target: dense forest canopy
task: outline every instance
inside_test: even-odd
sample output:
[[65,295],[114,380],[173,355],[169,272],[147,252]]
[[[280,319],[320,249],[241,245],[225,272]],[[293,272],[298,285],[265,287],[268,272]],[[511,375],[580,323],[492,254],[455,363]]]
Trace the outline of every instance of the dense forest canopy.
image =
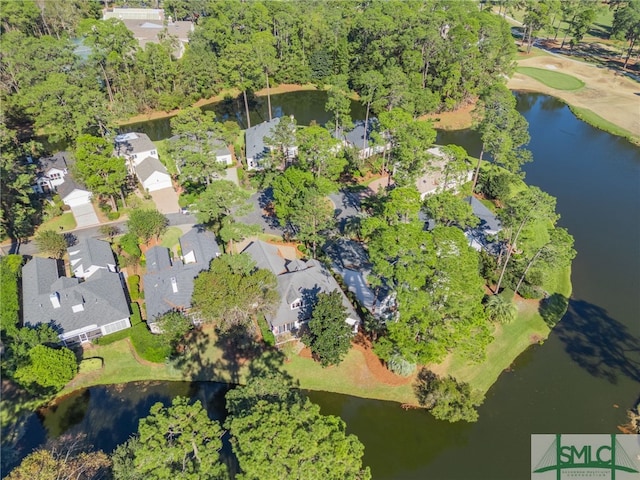
[[251,92],[277,83],[330,84],[334,78],[346,78],[348,87],[367,98],[374,112],[399,106],[415,115],[455,107],[473,97],[502,74],[510,73],[515,47],[505,20],[479,8],[479,3],[471,1],[417,0],[385,2],[381,1],[313,1],[263,2],[166,0],[158,2],[127,2],[127,6],[159,6],[166,9],[166,18],[196,20],[185,55],[178,59],[173,55],[175,38],[166,34],[160,44],[147,43],[143,50],[123,23],[118,19],[100,20],[103,2],[26,0],[22,2],[2,1],[0,27],[2,34],[0,84],[5,112],[10,125],[32,125],[36,130],[42,129],[54,140],[71,140],[82,133],[105,135],[114,117],[120,118],[154,109],[172,109],[215,94],[228,87]]

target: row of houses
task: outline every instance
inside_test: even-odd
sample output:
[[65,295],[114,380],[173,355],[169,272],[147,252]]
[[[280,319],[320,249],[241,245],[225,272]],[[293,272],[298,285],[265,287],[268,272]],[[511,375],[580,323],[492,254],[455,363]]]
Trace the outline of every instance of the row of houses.
[[[268,138],[272,136],[282,117],[276,117],[271,120],[260,123],[247,129],[245,133],[245,153],[248,170],[262,170],[264,160],[275,147],[268,144]],[[376,118],[370,118],[365,132],[365,122],[360,120],[355,122],[353,128],[349,130],[340,130],[332,133],[339,147],[356,149],[360,158],[367,158],[375,154],[381,153],[386,149],[390,148],[390,145],[372,145],[372,133],[378,130],[378,122]],[[298,145],[285,146],[285,153],[290,161],[298,155]]]
[[[49,324],[58,332],[61,342],[66,344],[83,343],[131,327],[131,313],[124,276],[119,272],[110,244],[104,241],[89,238],[68,249],[70,276],[66,276],[64,266],[58,260],[36,257],[27,262],[22,269],[23,289],[23,311],[24,325],[34,327],[41,324]],[[195,278],[203,271],[208,270],[211,261],[221,254],[212,232],[195,227],[179,238],[180,256],[174,258],[168,248],[157,246],[145,252],[147,271],[143,277],[147,322],[152,332],[159,333],[157,320],[169,311],[190,312]],[[311,317],[312,308],[319,293],[340,292],[347,312],[345,320],[356,333],[360,320],[353,307],[330,272],[315,260],[286,260],[275,245],[255,240],[243,250],[256,262],[257,268],[269,269],[276,276],[280,302],[275,312],[266,318],[275,336],[296,331]]]

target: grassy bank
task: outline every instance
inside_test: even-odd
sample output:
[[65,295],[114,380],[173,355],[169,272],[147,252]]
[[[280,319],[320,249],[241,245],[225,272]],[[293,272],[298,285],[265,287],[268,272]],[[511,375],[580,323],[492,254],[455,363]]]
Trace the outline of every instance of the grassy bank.
[[616,125],[601,117],[592,111],[586,108],[577,107],[572,105],[568,105],[570,109],[577,118],[598,129],[613,135],[619,136],[625,138],[633,144],[640,146],[640,137],[625,129]]
[[[502,372],[509,369],[516,358],[532,345],[542,342],[547,338],[551,330],[545,322],[539,312],[539,302],[535,300],[519,300],[517,304],[518,308],[518,316],[512,323],[504,325],[497,325],[493,333],[494,341],[487,347],[487,360],[479,364],[468,364],[460,355],[454,354],[450,355],[444,363],[435,367],[438,373],[451,375],[460,380],[468,383],[475,389],[485,392],[495,383]],[[568,298],[571,294],[570,267],[558,272],[557,277],[544,286],[552,289],[550,291],[561,294]]]

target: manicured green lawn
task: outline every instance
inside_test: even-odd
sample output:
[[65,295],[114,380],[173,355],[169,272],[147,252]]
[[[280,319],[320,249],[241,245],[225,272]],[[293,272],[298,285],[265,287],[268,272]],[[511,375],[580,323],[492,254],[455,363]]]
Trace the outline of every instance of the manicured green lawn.
[[577,90],[585,86],[584,82],[573,76],[558,72],[532,67],[516,67],[516,72],[529,76],[549,87],[561,90]]
[[177,227],[170,227],[161,237],[161,246],[171,249],[178,244],[179,237],[182,236],[182,230]]
[[[551,331],[540,315],[537,301],[523,301],[518,304],[518,316],[514,322],[504,325],[498,325],[493,333],[494,341],[487,347],[487,359],[480,364],[469,364],[458,355],[452,354],[447,360],[446,373],[454,376],[459,380],[470,383],[473,388],[486,392],[504,370],[508,368],[516,358],[532,344],[546,339]],[[559,271],[556,279],[552,279],[543,287],[548,291],[561,294],[568,298],[571,294],[570,267]]]
[[303,389],[333,392],[359,397],[392,401],[403,403],[417,404],[413,391],[411,381],[399,386],[393,386],[380,383],[370,372],[366,364],[363,354],[359,351],[352,348],[340,365],[323,368],[319,363],[307,358],[303,358],[299,356],[293,356],[290,362],[284,364],[284,369],[295,378]]
[[184,380],[182,373],[164,364],[151,365],[139,363],[134,357],[128,340],[124,339],[108,345],[98,346],[93,346],[89,349],[84,351],[83,359],[96,358],[101,358],[104,364],[103,368],[96,376],[95,372],[86,376],[79,376],[66,387],[59,395],[60,396],[76,389],[94,385],[127,383],[128,382],[150,380]]
[[486,392],[504,370],[508,368],[515,359],[532,344],[532,340],[545,340],[550,331],[538,312],[536,302],[519,304],[519,313],[517,319],[510,324],[498,326],[494,334],[494,341],[487,347],[487,360],[480,364],[470,364],[456,354],[452,355],[446,372],[452,375],[457,379],[468,383],[475,389]]
[[37,228],[39,231],[48,230],[53,230],[57,232],[61,232],[73,230],[77,226],[75,218],[70,210],[69,212],[65,212],[61,215],[45,222]]

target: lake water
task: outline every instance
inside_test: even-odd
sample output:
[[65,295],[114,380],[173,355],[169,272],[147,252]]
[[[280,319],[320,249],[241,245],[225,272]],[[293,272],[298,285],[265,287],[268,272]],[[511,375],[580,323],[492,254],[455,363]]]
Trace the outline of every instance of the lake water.
[[[559,223],[573,233],[578,254],[573,265],[573,293],[568,312],[543,345],[535,345],[522,354],[489,391],[477,424],[439,422],[423,410],[404,411],[398,404],[312,391],[308,396],[321,407],[323,413],[339,415],[346,421],[348,432],[357,434],[366,447],[364,462],[371,467],[374,479],[469,479],[509,480],[530,478],[530,434],[535,433],[614,433],[626,419],[625,410],[635,404],[640,394],[640,296],[640,149],[628,142],[599,131],[576,119],[566,106],[549,96],[517,93],[519,111],[529,120],[534,161],[525,167],[527,183],[538,186],[558,198]],[[189,395],[206,403],[213,418],[223,416],[224,384],[157,383],[92,388],[75,394],[41,417],[32,416],[16,456],[21,456],[46,439],[67,432],[86,432],[96,447],[109,451],[136,429],[137,421],[155,401],[167,401],[176,395]],[[272,103],[285,114],[295,114],[301,124],[308,124],[315,116],[321,124],[329,118],[322,111],[322,91],[273,96]],[[437,142],[462,144],[473,155],[479,155],[479,141],[471,131],[441,132]],[[168,135],[168,123],[151,123],[144,129],[154,140]]]

